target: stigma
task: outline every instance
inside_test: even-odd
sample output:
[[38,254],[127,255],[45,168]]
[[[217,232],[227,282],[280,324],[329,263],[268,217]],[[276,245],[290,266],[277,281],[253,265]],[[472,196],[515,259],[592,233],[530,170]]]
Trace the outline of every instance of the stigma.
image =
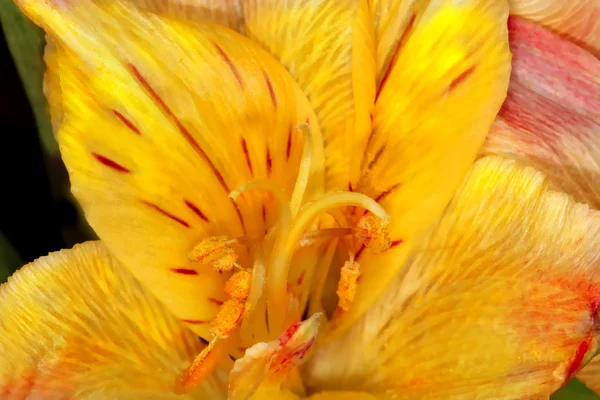
[[[282,332],[294,317],[298,300],[289,290],[291,260],[299,249],[335,239],[338,246],[344,246],[349,258],[341,265],[337,293],[339,310],[347,311],[352,307],[360,277],[360,266],[354,255],[363,248],[379,253],[390,247],[388,228],[390,216],[375,200],[361,193],[346,191],[326,193],[319,198],[308,198],[307,193],[311,177],[312,139],[310,127],[305,123],[296,128],[304,134],[304,147],[296,181],[290,196],[281,187],[269,180],[257,180],[246,182],[230,193],[231,200],[237,202],[242,194],[254,191],[268,192],[275,201],[277,213],[277,220],[262,238],[215,236],[204,239],[192,248],[187,255],[189,260],[223,273],[232,273],[223,288],[227,299],[220,307],[211,325],[212,340],[177,380],[176,387],[178,394],[190,390],[206,378],[207,371],[218,364],[212,359],[222,357],[232,341],[227,338],[239,334],[246,338],[264,340]],[[240,262],[241,258],[238,252],[244,245],[250,255],[251,262]],[[326,215],[330,222],[325,229],[319,229],[319,220]]]

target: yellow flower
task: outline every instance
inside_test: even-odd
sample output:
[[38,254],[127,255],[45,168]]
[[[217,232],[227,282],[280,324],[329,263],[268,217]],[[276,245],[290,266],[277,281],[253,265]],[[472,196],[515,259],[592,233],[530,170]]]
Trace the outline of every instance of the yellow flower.
[[[598,351],[597,310],[600,298],[600,219],[593,175],[598,150],[585,135],[598,133],[598,59],[525,20],[510,21],[515,64],[510,96],[494,123],[508,88],[511,57],[507,29],[508,3],[496,0],[450,1],[339,0],[237,1],[17,0],[22,10],[48,33],[46,94],[74,193],[102,242],[90,242],[44,257],[21,269],[0,291],[0,394],[17,398],[288,399],[355,399],[544,398],[564,384]],[[552,70],[550,63],[560,62],[565,70]],[[581,68],[589,74],[572,83]]]

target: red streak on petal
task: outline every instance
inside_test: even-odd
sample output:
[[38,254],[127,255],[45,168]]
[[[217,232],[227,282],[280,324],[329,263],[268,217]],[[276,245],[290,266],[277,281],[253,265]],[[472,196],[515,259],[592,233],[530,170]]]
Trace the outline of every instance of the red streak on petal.
[[184,202],[188,208],[189,208],[202,219],[206,222],[209,222],[209,220],[207,216],[194,204],[191,202],[187,200],[184,200]]
[[397,246],[403,243],[405,241],[402,239],[398,239],[400,240],[395,240],[391,242],[390,247],[389,246],[388,250]]
[[587,352],[589,349],[591,341],[589,338],[580,343],[576,351],[572,362],[567,371],[566,377],[566,381],[570,380],[577,371],[579,370]]
[[123,173],[130,173],[131,171],[127,168],[106,157],[101,155],[97,153],[92,152],[93,157],[97,160],[104,165],[117,171]]
[[376,152],[372,160],[369,164],[367,168],[370,169],[372,169],[379,160],[385,149],[385,146],[383,146]]
[[[354,258],[356,259],[354,260],[358,260],[362,254],[366,247],[363,243],[360,248],[355,254]],[[359,277],[360,279],[360,276]]]
[[380,194],[374,199],[376,202],[380,202],[381,201],[388,196],[396,189],[400,186],[399,184],[395,184]]
[[253,174],[253,170],[251,161],[246,141],[243,137],[241,140],[241,145],[245,156],[246,162],[248,166],[250,173]]
[[299,328],[300,326],[300,322],[296,322],[289,327],[279,338],[279,342],[280,346],[285,346],[293,336]]
[[209,296],[208,301],[216,305],[221,306],[223,303],[223,301],[210,297]]
[[239,208],[238,204],[232,199],[230,199],[235,209],[243,229],[245,235],[246,231],[245,223],[243,217],[243,216],[240,209]]
[[453,80],[451,82],[449,86],[449,91],[452,91],[468,78],[475,70],[475,66],[471,66],[464,71]]
[[198,275],[198,272],[192,269],[180,268],[172,268],[171,271],[173,271],[173,272],[185,275]]
[[286,151],[286,159],[288,159],[289,160],[291,152],[292,138],[293,129],[290,125],[288,136]]
[[139,129],[128,119],[122,114],[116,110],[112,110],[113,114],[125,125],[132,131],[137,135],[141,135],[141,133]]
[[264,71],[263,70],[263,75],[267,85],[272,103],[275,109],[277,108],[277,99],[271,82],[266,72]]
[[270,150],[271,149],[267,148],[266,158],[267,176],[270,176],[272,168],[272,160]]
[[231,191],[228,187],[222,175],[192,135],[162,99],[134,65],[128,64],[129,69],[131,70],[134,76],[138,81],[175,124],[180,132],[188,143],[210,167],[213,173],[227,194]]
[[203,324],[207,324],[211,322],[207,320],[196,320],[182,319],[183,322],[189,324],[196,325]]
[[189,223],[182,219],[172,214],[153,203],[146,201],[142,200],[141,202],[147,206],[155,210],[174,221],[187,228],[191,227],[190,226]]
[[413,14],[410,18],[394,50],[392,57],[388,66],[381,80],[379,87],[377,91],[375,100],[377,100],[398,58],[400,50],[404,44],[414,25],[417,15]]
[[301,285],[303,282],[305,274],[305,271],[302,271],[300,275],[297,280],[297,285]]
[[228,65],[232,72],[236,78],[241,88],[243,88],[243,82],[240,74],[236,67],[230,58],[225,52],[217,43],[213,42],[212,42],[220,56],[221,56]]

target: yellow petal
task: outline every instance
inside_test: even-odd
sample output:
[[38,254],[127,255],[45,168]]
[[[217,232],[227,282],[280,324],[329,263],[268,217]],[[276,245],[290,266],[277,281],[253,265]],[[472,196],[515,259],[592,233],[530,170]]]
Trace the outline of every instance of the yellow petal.
[[197,21],[208,21],[218,23],[231,28],[235,30],[239,30],[241,26],[241,10],[238,0],[128,0],[132,3],[137,5],[141,8],[157,13],[179,18]]
[[593,52],[596,56],[600,56],[600,3],[596,1],[584,0],[571,0],[567,1],[559,0],[509,0],[511,14],[521,16],[541,24],[564,36],[586,48]]
[[375,95],[375,52],[372,22],[367,0],[288,1],[270,0],[243,1],[244,33],[265,47],[287,68],[307,94],[316,113],[325,141],[327,184],[329,188],[348,190],[348,186],[355,186],[371,126],[371,118]]
[[303,139],[293,127],[308,120],[312,125],[313,165],[311,182],[322,190],[322,142],[314,114],[305,96],[282,66],[256,44],[229,29],[216,25],[192,24],[140,11],[124,1],[91,1],[76,5],[59,1],[20,0],[22,10],[46,30],[57,45],[64,118],[58,136],[63,158],[69,170],[73,192],[85,211],[88,221],[113,254],[177,316],[199,335],[208,336],[209,323],[224,300],[223,286],[228,274],[219,274],[210,266],[188,261],[188,253],[206,237],[215,235],[261,237],[277,215],[272,211],[274,199],[261,193],[244,195],[236,203],[228,197],[231,190],[251,179],[269,179],[291,194],[302,153]]
[[387,291],[350,331],[337,341],[318,351],[309,362],[307,373],[309,385],[312,389],[366,390],[374,392],[393,391],[398,399],[464,399],[545,398],[561,386],[598,351],[598,306],[600,302],[600,212],[575,202],[566,194],[552,191],[549,183],[540,172],[497,157],[486,157],[475,164],[465,182],[441,219],[415,250],[410,260]]
[[513,16],[509,21],[510,44],[513,55],[513,68],[508,95],[486,141],[483,155],[500,155],[534,167],[545,173],[557,188],[570,194],[578,201],[600,210],[600,188],[598,181],[600,174],[600,61],[586,51],[531,22]]
[[397,44],[396,53],[380,85],[375,110],[373,130],[357,190],[378,201],[391,216],[390,233],[393,248],[377,256],[365,250],[356,257],[361,266],[361,277],[353,306],[350,311],[341,315],[332,327],[340,330],[350,325],[380,294],[401,266],[414,242],[441,213],[472,163],[505,96],[509,77],[510,61],[506,23],[508,6],[501,0],[480,0],[466,3],[441,1],[431,2],[426,8],[417,4],[413,7],[414,20]]
[[[177,320],[122,267],[112,258],[100,242],[87,242],[71,249],[53,253],[25,266],[0,287],[0,352],[2,359],[0,366],[0,398],[57,399],[75,398],[98,399],[178,399],[172,392],[176,376],[193,358],[202,347],[198,337]],[[224,383],[213,377],[185,399],[224,398]]]

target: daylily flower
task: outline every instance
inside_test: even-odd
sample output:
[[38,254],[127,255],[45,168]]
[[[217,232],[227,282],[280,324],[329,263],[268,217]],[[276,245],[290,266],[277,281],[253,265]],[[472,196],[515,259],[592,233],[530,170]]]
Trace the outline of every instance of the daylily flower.
[[[592,202],[596,150],[586,136],[597,134],[598,60],[578,47],[526,21],[510,20],[514,68],[508,99],[494,122],[506,95],[511,61],[507,27],[508,3],[496,0],[450,1],[230,1],[17,0],[22,10],[48,33],[46,94],[74,193],[103,243],[91,242],[41,258],[16,273],[0,292],[0,351],[5,360],[0,367],[0,393],[9,398],[158,398],[349,399],[548,398],[598,352],[597,315],[600,293],[600,213]],[[521,143],[534,140],[530,136],[557,136],[552,153],[541,145],[526,154]],[[549,67],[544,49],[555,49],[566,71]],[[579,143],[573,158],[547,156],[559,151],[572,155],[562,140]],[[549,106],[569,110],[572,114],[546,114]],[[563,167],[581,167],[575,175],[564,173]]]

